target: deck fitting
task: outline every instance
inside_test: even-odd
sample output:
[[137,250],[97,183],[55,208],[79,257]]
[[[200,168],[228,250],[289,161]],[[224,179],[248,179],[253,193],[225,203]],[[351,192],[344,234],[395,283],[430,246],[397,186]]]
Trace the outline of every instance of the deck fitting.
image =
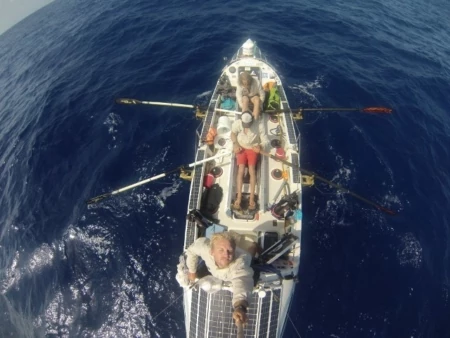
[[192,181],[192,176],[193,170],[181,169],[180,170],[180,178],[188,181]]
[[303,175],[301,176],[302,178],[302,186],[313,186],[314,184],[314,176]]
[[198,119],[204,119],[206,117],[206,113],[205,112],[201,110],[197,107],[195,113],[195,117]]
[[293,120],[302,120],[303,118],[303,116],[301,112],[295,112],[297,113],[292,113],[292,116]]

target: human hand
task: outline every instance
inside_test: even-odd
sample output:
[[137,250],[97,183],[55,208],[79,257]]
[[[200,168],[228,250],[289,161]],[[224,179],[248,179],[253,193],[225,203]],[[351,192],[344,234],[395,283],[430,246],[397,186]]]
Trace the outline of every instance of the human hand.
[[261,149],[261,147],[262,146],[258,145],[253,147],[253,151],[256,153],[260,153]]
[[194,273],[190,273],[189,271],[188,276],[189,281],[194,282],[197,277],[195,271]]
[[242,151],[242,149],[237,142],[235,145],[234,143],[233,149],[236,154]]
[[242,309],[235,309],[232,316],[235,321],[235,325],[238,326],[239,324],[243,324],[246,323],[247,319],[247,316],[244,310]]

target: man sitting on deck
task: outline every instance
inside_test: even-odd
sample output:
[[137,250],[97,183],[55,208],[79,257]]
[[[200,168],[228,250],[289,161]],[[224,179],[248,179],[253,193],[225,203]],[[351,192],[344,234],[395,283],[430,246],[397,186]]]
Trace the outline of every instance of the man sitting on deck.
[[249,103],[251,102],[253,105],[253,115],[256,120],[258,120],[265,98],[265,92],[261,86],[260,82],[249,73],[245,71],[239,75],[237,88],[236,91],[236,98],[240,107],[243,112],[249,110]]
[[[251,254],[236,246],[236,233],[227,232],[213,234],[210,240],[203,237],[196,240],[186,251],[186,264],[189,271],[188,277],[190,281],[194,281],[197,277],[198,258],[201,257],[204,261],[210,273],[215,277],[222,280],[231,282],[231,287],[233,295],[232,302],[234,310],[233,314],[233,318],[237,324],[246,322],[247,318],[246,314],[248,305],[248,298],[252,292],[254,283],[253,278],[254,271],[250,266],[252,258]],[[254,250],[256,252],[256,245],[252,248],[247,249],[250,251]]]
[[262,120],[255,121],[251,113],[247,111],[242,113],[240,120],[236,120],[232,126],[230,137],[233,143],[233,149],[236,154],[236,158],[238,167],[237,182],[237,197],[232,208],[239,211],[241,207],[243,179],[246,165],[248,165],[248,167],[250,178],[250,193],[248,210],[252,211],[256,210],[255,196],[256,176],[256,166],[259,152],[269,144],[269,141]]

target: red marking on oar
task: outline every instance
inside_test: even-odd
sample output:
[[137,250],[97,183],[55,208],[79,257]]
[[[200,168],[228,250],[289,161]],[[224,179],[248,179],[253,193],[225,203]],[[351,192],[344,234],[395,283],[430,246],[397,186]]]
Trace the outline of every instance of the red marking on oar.
[[367,107],[362,109],[363,112],[372,113],[384,113],[388,114],[392,113],[392,109],[383,107]]
[[391,210],[381,206],[378,206],[378,209],[386,213],[387,214],[394,216],[397,214],[397,213]]

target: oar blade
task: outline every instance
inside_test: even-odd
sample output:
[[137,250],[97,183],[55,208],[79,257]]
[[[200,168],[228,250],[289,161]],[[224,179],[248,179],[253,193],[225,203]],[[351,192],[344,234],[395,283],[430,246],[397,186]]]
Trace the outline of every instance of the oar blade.
[[378,209],[383,212],[389,215],[394,216],[398,214],[394,211],[381,206],[378,206]]
[[392,113],[392,109],[384,107],[367,107],[360,110],[363,112],[369,113],[384,114],[390,114]]
[[87,200],[86,203],[86,204],[90,205],[91,204],[95,204],[113,195],[111,194],[113,193],[106,193],[92,198]]
[[134,105],[141,104],[142,102],[138,100],[129,98],[118,98],[114,101],[118,104],[123,104]]

